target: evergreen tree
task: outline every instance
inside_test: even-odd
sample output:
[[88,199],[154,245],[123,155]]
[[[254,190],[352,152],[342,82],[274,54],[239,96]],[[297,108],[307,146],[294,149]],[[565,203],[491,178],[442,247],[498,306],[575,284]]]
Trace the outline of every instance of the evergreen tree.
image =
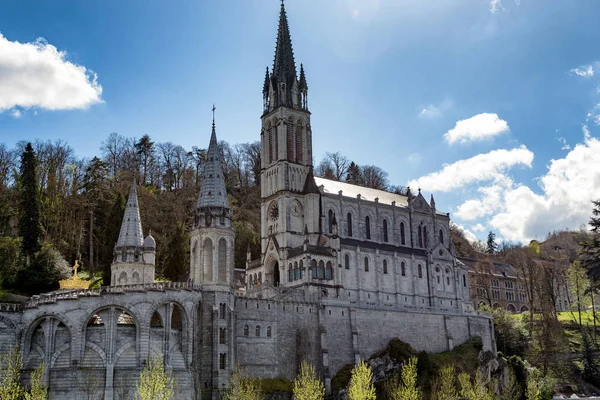
[[357,185],[361,185],[363,181],[361,171],[359,166],[353,162],[352,161],[348,167],[346,177],[346,182]]
[[486,252],[489,254],[494,254],[498,251],[498,246],[495,240],[496,236],[491,230],[488,235],[487,240]]
[[584,329],[582,332],[582,354],[583,374],[583,378],[588,382],[596,386],[600,385],[600,367],[596,358],[595,354],[595,350],[588,330]]
[[325,392],[325,388],[322,382],[316,377],[314,367],[305,361],[301,362],[300,372],[293,383],[293,395],[295,400],[320,400],[324,399]]
[[37,165],[37,159],[31,143],[27,143],[25,150],[22,154],[19,180],[21,201],[20,206],[20,235],[22,238],[22,251],[26,258],[28,266],[31,257],[41,249],[41,245],[42,227],[40,221],[40,205],[38,184],[36,171]]
[[368,364],[367,365],[362,359],[359,364],[354,367],[351,374],[351,378],[348,389],[348,394],[349,400],[376,400],[376,395],[375,388],[371,382],[372,376],[372,372]]
[[189,263],[189,239],[184,223],[178,223],[171,235],[165,250],[166,252],[165,262],[163,274],[166,278],[172,281],[180,281],[187,272]]
[[160,357],[153,357],[149,359],[147,364],[140,373],[139,379],[136,385],[138,395],[140,400],[171,400],[174,396],[174,381],[172,376],[164,368],[163,359]]
[[600,199],[592,202],[594,206],[589,224],[591,228],[592,233],[591,237],[580,244],[581,252],[581,260],[582,264],[586,269],[593,282],[596,287],[600,286]]

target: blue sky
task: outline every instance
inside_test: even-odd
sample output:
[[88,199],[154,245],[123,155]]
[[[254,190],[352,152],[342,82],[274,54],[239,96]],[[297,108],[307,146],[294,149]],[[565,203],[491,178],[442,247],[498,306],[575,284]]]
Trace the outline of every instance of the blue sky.
[[[451,213],[454,221],[475,237],[483,238],[491,229],[507,240],[520,241],[543,237],[554,229],[577,228],[586,223],[591,210],[590,200],[600,197],[600,143],[597,138],[600,120],[600,55],[598,50],[600,2],[587,0],[569,2],[533,0],[286,0],[286,4],[297,65],[303,62],[308,79],[315,162],[327,151],[339,151],[359,164],[376,164],[387,171],[392,184],[420,186],[426,194],[434,193],[438,208]],[[21,139],[64,139],[83,157],[97,156],[102,141],[112,132],[138,137],[147,133],[156,141],[172,141],[187,148],[208,145],[212,104],[216,102],[218,138],[233,143],[259,140],[264,68],[272,64],[279,10],[278,0],[182,1],[14,1],[3,1],[0,24],[0,141],[10,145]],[[65,54],[52,55],[52,48]]]

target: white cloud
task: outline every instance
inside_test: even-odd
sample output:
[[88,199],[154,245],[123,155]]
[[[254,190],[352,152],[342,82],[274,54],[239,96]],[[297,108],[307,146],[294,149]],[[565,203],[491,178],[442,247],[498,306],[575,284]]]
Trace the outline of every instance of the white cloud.
[[561,150],[571,150],[571,146],[569,145],[564,137],[558,137],[557,139],[562,145]]
[[426,119],[435,119],[439,118],[444,115],[445,112],[452,108],[453,104],[449,99],[446,99],[440,103],[436,105],[434,104],[430,104],[423,108],[418,114],[419,118]]
[[494,113],[481,113],[465,120],[461,120],[456,123],[455,127],[444,134],[445,140],[450,144],[460,141],[462,143],[473,140],[479,140],[493,137],[508,131],[509,127],[506,121],[500,119],[498,115]]
[[455,216],[466,221],[473,221],[482,217],[487,216],[501,209],[503,202],[503,194],[505,190],[513,186],[513,181],[508,177],[500,174],[495,180],[493,184],[489,186],[484,186],[477,189],[477,190],[482,196],[478,199],[470,199],[466,201],[458,207]]
[[23,114],[22,113],[19,109],[13,109],[10,113],[10,115],[14,118],[18,118],[22,117]]
[[435,192],[447,192],[473,183],[486,182],[492,180],[497,181],[503,179],[505,171],[514,166],[523,165],[531,168],[534,157],[534,154],[523,145],[523,146],[509,150],[504,149],[496,150],[467,159],[458,161],[452,164],[446,165],[439,171],[430,174],[409,182],[408,185],[414,188],[419,187],[425,190]]
[[502,4],[502,0],[491,0],[490,3],[490,12],[494,13],[504,10],[504,8]]
[[467,229],[463,226],[462,225],[452,222],[450,223],[454,225],[457,227],[463,232],[465,237],[469,242],[473,243],[478,241],[478,240],[474,233]]
[[472,230],[476,232],[482,232],[486,230],[485,226],[480,223],[477,224],[471,227]]
[[12,109],[17,106],[25,109],[35,107],[51,110],[84,109],[94,104],[101,102],[102,87],[98,84],[96,75],[84,67],[68,61],[66,52],[58,51],[56,47],[41,39],[33,43],[22,43],[15,41],[10,41],[0,34],[0,102],[0,112]]
[[584,65],[586,66],[581,66],[570,70],[571,73],[577,75],[581,77],[588,78],[594,76],[595,71],[594,70],[592,65]]

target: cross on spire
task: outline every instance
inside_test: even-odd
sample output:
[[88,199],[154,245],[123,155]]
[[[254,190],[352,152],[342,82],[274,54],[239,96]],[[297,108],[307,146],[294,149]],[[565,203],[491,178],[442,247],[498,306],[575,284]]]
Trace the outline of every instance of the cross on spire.
[[215,124],[215,112],[216,108],[213,102],[212,112],[213,114],[213,127]]

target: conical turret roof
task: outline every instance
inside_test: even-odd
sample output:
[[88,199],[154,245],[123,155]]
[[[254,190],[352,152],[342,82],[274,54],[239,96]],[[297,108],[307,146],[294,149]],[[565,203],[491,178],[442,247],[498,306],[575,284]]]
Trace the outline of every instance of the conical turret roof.
[[297,76],[296,71],[291,39],[287,17],[283,1],[281,5],[278,32],[273,69],[273,76],[279,79],[284,78],[285,81],[295,80]]
[[130,189],[128,198],[116,247],[141,247],[143,244],[143,235],[137,193],[135,181],[134,181]]
[[228,200],[221,161],[221,154],[219,150],[218,145],[214,120],[213,121],[212,132],[206,160],[204,167],[204,171],[199,196],[197,203],[197,208],[200,209],[206,207],[218,207],[229,208]]

